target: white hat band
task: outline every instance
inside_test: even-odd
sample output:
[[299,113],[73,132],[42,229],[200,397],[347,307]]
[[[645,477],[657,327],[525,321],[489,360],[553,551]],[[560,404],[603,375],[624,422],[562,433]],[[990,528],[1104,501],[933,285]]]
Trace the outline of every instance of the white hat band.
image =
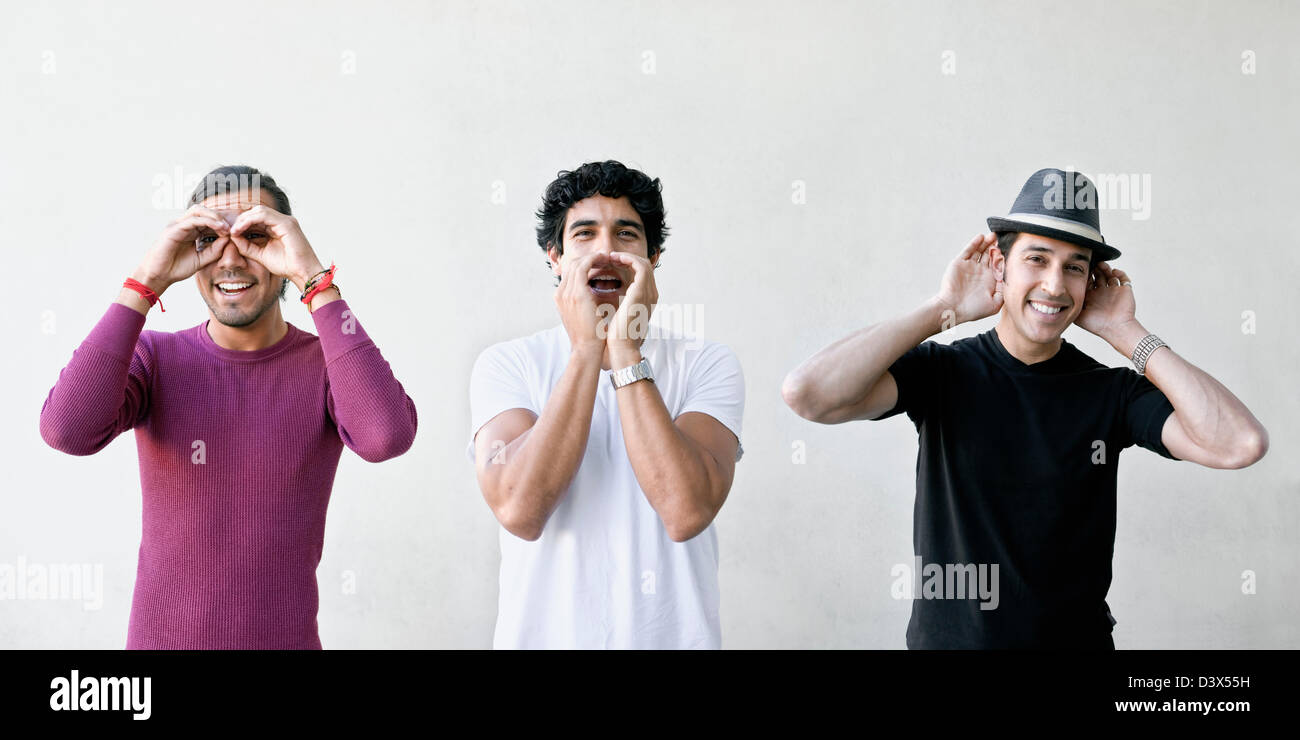
[[1021,213],[1012,213],[1005,217],[1008,220],[1020,221],[1045,227],[1058,229],[1105,244],[1105,241],[1100,232],[1086,225],[1072,220],[1035,214]]

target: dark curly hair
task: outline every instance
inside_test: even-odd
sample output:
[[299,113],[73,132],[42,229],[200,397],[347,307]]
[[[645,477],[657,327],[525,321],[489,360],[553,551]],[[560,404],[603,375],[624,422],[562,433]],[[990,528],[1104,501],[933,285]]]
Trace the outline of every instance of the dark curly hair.
[[[189,199],[189,206],[197,205],[212,196],[256,188],[264,190],[270,194],[275,204],[275,210],[286,215],[292,215],[290,203],[287,195],[270,175],[250,166],[243,165],[220,166],[207,173],[196,187]],[[285,297],[289,280],[283,277],[279,296],[282,300]]]
[[627,197],[635,211],[640,215],[645,228],[649,258],[653,260],[656,255],[665,250],[663,243],[669,232],[665,219],[660,180],[635,169],[631,169],[616,160],[583,164],[575,170],[559,172],[556,179],[547,186],[540,209],[536,213],[539,222],[536,229],[538,245],[546,252],[552,245],[563,254],[563,235],[569,207],[582,200],[597,194],[612,198]]

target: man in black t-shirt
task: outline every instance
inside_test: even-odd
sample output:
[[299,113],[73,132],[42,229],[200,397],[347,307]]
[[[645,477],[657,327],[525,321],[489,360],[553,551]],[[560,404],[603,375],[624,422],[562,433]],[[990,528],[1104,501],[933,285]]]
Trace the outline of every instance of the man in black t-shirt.
[[[1178,355],[1136,320],[1133,288],[1127,274],[1106,264],[1120,255],[1100,235],[1093,184],[1082,174],[1049,169],[1031,175],[1006,218],[989,218],[990,233],[975,237],[947,268],[938,293],[910,314],[863,329],[823,349],[787,376],[782,396],[804,418],[827,424],[908,414],[919,437],[914,527],[913,607],[906,640],[911,649],[1015,648],[1113,648],[1111,615],[1107,604],[1116,522],[1116,474],[1120,451],[1136,443],[1165,457],[1215,468],[1242,468],[1262,458],[1269,444],[1265,428],[1228,389]],[[1103,366],[1060,337],[1072,323],[1098,336],[1135,364],[1136,370]],[[949,327],[1000,313],[998,325],[982,334],[945,345],[925,339]]]

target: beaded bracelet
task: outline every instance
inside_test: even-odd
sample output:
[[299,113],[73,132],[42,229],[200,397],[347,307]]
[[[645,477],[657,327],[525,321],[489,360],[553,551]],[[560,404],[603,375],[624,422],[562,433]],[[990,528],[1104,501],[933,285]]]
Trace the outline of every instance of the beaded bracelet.
[[316,294],[329,287],[335,287],[336,291],[338,286],[333,286],[333,277],[336,270],[335,266],[332,262],[330,267],[315,274],[308,280],[304,287],[304,291],[300,298],[301,302],[309,306]]

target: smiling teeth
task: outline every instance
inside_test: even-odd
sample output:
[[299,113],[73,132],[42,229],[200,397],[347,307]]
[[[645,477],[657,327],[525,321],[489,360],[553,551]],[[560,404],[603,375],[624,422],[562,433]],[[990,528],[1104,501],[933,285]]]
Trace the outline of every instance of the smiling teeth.
[[251,283],[219,283],[218,286],[224,290],[230,291],[243,289],[251,286]]
[[1043,304],[1031,301],[1030,302],[1031,306],[1038,311],[1045,314],[1054,314],[1059,313],[1062,309],[1062,307],[1053,307]]

